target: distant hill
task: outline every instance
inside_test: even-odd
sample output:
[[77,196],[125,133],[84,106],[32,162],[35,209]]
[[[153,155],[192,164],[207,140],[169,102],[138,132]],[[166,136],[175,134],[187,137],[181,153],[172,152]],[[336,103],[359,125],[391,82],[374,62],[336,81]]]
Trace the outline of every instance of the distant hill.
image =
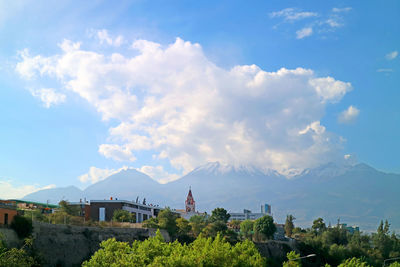
[[44,203],[48,202],[53,204],[57,204],[60,200],[79,201],[79,199],[83,199],[84,195],[83,191],[78,188],[74,186],[67,186],[69,187],[64,187],[48,189],[40,190],[36,192],[27,195],[22,198],[25,200],[36,201]]
[[160,184],[144,174],[132,169],[124,170],[88,187],[82,191],[75,187],[59,188],[42,190],[26,196],[25,199],[56,203],[62,198],[75,201],[85,197],[89,199],[104,199],[112,196],[120,199],[133,200],[139,195],[141,202],[144,196],[147,202],[175,208],[183,208],[189,186],[191,186],[198,210],[208,212],[217,207],[223,207],[230,211],[240,212],[245,208],[259,213],[261,204],[266,203],[271,204],[274,217],[276,221],[283,223],[287,214],[292,214],[297,218],[295,224],[302,226],[309,226],[316,217],[323,217],[327,223],[335,224],[339,218],[342,223],[357,224],[364,230],[375,230],[381,219],[388,219],[394,229],[400,230],[400,175],[383,173],[365,164],[349,165],[339,165],[331,163],[312,169],[308,169],[289,179],[273,170],[262,170],[249,166],[234,167],[216,162],[206,164],[197,168],[180,179],[166,184]]

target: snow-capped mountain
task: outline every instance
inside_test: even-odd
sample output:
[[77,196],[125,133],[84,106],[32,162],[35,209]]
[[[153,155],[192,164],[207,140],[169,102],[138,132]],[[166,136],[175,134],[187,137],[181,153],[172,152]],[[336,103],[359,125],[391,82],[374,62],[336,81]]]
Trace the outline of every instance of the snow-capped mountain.
[[297,219],[295,223],[302,226],[309,226],[315,218],[322,217],[328,222],[336,222],[338,218],[349,224],[359,224],[363,230],[374,230],[381,219],[388,219],[394,229],[400,229],[400,175],[383,173],[365,164],[349,165],[344,165],[329,163],[313,169],[307,169],[289,179],[273,170],[263,170],[250,166],[232,166],[213,162],[199,167],[179,179],[166,184],[160,184],[144,174],[132,169],[124,170],[110,176],[104,180],[90,186],[82,191],[76,188],[72,190],[59,188],[44,190],[25,196],[25,199],[56,202],[62,198],[77,202],[78,198],[97,199],[104,199],[112,196],[121,199],[131,200],[146,197],[147,202],[175,208],[183,208],[188,190],[191,186],[196,203],[196,209],[209,212],[216,207],[223,207],[228,210],[237,212],[248,209],[258,213],[261,204],[266,203],[271,204],[274,217],[277,221],[283,223],[287,214],[293,214]]

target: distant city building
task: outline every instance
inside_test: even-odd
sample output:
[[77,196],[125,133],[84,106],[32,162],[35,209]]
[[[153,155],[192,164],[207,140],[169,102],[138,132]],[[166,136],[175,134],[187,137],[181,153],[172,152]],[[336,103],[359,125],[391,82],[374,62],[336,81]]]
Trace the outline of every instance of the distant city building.
[[345,229],[347,231],[352,234],[356,232],[359,232],[359,227],[357,226],[347,226],[347,224],[345,223],[341,223],[343,224],[339,224],[339,228],[341,229]]
[[13,219],[17,214],[17,207],[15,203],[9,201],[3,200],[0,203],[0,225],[10,225],[13,220]]
[[158,214],[162,208],[153,205],[141,204],[137,202],[129,201],[125,200],[121,200],[110,198],[110,200],[90,200],[90,218],[95,221],[111,221],[115,210],[124,210],[128,211],[136,216],[136,222],[140,223],[150,218],[159,216]]
[[249,210],[245,209],[244,208],[243,213],[237,213],[231,212],[229,213],[230,215],[229,221],[236,220],[242,221],[247,220],[255,220],[262,217],[266,215],[268,215],[272,216],[271,210],[271,206],[267,204],[263,204],[262,206],[261,204],[261,213],[253,213]]
[[267,214],[271,215],[272,213],[271,209],[271,205],[264,203],[266,204],[261,205],[261,213],[266,214]]
[[54,210],[60,206],[52,204],[47,203],[43,203],[31,201],[22,200],[14,199],[10,199],[8,200],[0,200],[0,202],[5,203],[5,202],[10,203],[11,203],[16,206],[19,210],[40,210],[42,214],[43,213],[53,213]]

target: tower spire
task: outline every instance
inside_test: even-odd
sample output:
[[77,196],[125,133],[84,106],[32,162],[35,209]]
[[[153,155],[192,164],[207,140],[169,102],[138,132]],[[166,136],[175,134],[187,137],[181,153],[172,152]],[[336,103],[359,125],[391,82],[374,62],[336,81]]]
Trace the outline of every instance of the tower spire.
[[188,195],[186,200],[185,203],[186,212],[195,212],[195,202],[192,194],[191,187],[190,185]]

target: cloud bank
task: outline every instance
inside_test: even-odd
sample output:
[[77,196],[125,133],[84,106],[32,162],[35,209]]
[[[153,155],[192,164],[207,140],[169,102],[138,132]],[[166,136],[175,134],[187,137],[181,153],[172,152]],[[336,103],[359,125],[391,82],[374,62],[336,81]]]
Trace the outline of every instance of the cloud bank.
[[37,185],[17,185],[11,180],[2,180],[4,179],[0,180],[0,193],[1,199],[18,199],[23,197],[28,194],[41,190],[53,188],[55,188],[54,184],[41,187]]
[[44,107],[49,108],[54,105],[56,105],[65,102],[66,98],[66,95],[61,93],[57,93],[54,89],[50,88],[44,88],[40,89],[35,89],[37,90],[31,89],[30,91],[32,95],[33,96],[37,98],[43,102]]
[[[175,42],[166,46],[146,40],[137,40],[128,48],[121,46],[118,53],[106,54],[82,49],[80,44],[65,39],[60,45],[61,53],[47,57],[42,55],[30,56],[26,49],[15,69],[23,77],[30,79],[52,79],[59,83],[59,93],[66,92],[77,94],[102,115],[103,120],[111,120],[115,125],[109,129],[108,142],[99,145],[99,153],[108,158],[120,161],[134,161],[136,151],[149,151],[155,155],[151,165],[159,166],[166,161],[178,171],[184,173],[206,162],[218,161],[235,165],[250,164],[263,168],[271,168],[281,171],[291,168],[305,168],[314,166],[343,156],[341,152],[343,138],[329,131],[320,123],[327,105],[336,103],[353,88],[350,83],[336,80],[332,77],[317,77],[313,70],[301,68],[291,69],[282,68],[276,71],[268,72],[255,65],[239,65],[229,69],[218,67],[204,53],[200,45],[177,38]],[[164,173],[163,169],[150,166],[146,173]],[[124,56],[132,53],[132,48],[136,54],[132,56]],[[85,176],[83,180],[94,180]]]

